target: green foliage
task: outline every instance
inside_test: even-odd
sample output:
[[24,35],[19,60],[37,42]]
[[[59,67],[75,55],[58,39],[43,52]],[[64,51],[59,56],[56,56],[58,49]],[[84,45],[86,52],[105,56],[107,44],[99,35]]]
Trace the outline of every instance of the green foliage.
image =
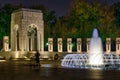
[[[22,7],[22,5],[17,5],[5,4],[4,6],[0,8],[0,42],[4,42],[3,41],[3,36],[10,36],[10,27],[11,23],[10,25],[11,19],[11,14],[13,11]],[[2,47],[1,45],[0,50]],[[2,43],[0,43],[0,44],[1,44]]]
[[[74,3],[76,3],[71,9],[70,14],[68,18],[69,18],[68,21],[69,19],[68,23],[68,27],[69,26],[72,28],[71,31],[73,30],[76,32],[73,34],[74,36],[74,34],[78,36],[75,37],[75,38],[80,37],[84,38],[92,36],[91,35],[91,33],[94,27],[98,27],[99,25],[99,14],[100,10],[99,7],[100,7],[98,3],[94,3],[92,4],[85,2],[81,0],[78,0]],[[78,35],[76,34],[80,34],[81,35]]]
[[117,3],[116,3],[113,5],[114,9],[114,15],[116,19],[115,18],[115,22],[116,26],[120,26],[120,2],[119,2]]
[[[106,37],[112,37],[110,38],[115,39],[116,35],[119,35],[119,31],[117,31],[118,33],[116,33],[116,26],[115,27],[113,21],[115,20],[114,11],[113,7],[107,4],[104,5],[96,2],[90,3],[83,0],[74,0],[74,2],[71,8],[68,16],[63,17],[58,20],[57,19],[56,25],[58,26],[55,26],[57,33],[57,34],[62,35],[63,38],[62,32],[63,33],[64,31],[64,35],[68,38],[69,37],[76,38],[80,37],[84,39],[89,38],[87,37],[91,37],[91,35],[93,28],[98,28],[100,31],[100,35],[104,41]],[[64,28],[61,31],[61,29],[63,26]],[[66,31],[67,30],[69,31]]]

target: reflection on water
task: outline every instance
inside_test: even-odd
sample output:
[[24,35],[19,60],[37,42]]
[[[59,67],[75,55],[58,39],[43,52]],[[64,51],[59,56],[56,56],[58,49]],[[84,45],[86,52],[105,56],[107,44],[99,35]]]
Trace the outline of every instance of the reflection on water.
[[37,68],[33,66],[29,66],[29,61],[7,61],[3,62],[0,62],[0,80],[119,80],[120,78],[120,71],[114,70],[98,70],[78,69],[62,68],[60,65],[61,62],[53,61],[41,61],[41,67],[39,68]]
[[88,76],[93,79],[98,80],[103,80],[104,75],[101,74],[103,74],[103,70],[89,70]]
[[5,62],[7,60],[0,60],[0,62]]

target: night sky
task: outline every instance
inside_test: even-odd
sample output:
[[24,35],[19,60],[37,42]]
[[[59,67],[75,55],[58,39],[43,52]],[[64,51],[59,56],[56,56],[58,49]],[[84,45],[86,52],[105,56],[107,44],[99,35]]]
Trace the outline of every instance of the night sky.
[[[72,0],[0,0],[0,4],[3,5],[6,3],[17,4],[22,4],[26,6],[29,6],[35,4],[42,4],[49,8],[50,10],[54,10],[55,11],[57,16],[61,16],[67,14],[67,13],[69,9],[69,5]],[[114,3],[118,2],[119,1],[120,1],[120,0],[104,0],[100,0],[100,2],[105,2],[106,1],[111,4]],[[92,1],[94,0],[90,0],[88,1]]]

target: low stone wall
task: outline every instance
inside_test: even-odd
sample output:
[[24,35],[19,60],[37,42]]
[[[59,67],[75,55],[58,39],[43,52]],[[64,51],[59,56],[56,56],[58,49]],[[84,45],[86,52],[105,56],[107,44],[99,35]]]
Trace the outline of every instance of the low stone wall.
[[5,52],[0,52],[0,56],[1,56],[8,60],[9,59],[14,59],[21,58],[25,58],[25,55],[27,55],[27,52],[25,51],[7,51]]
[[[8,60],[11,59],[24,59],[22,58],[26,59],[35,58],[35,55],[36,51],[28,51],[30,52],[24,51],[8,51],[4,52],[0,52],[1,59],[2,57]],[[40,59],[43,60],[47,60],[45,59],[50,60],[58,60],[63,59],[63,57],[68,53],[62,52],[50,52],[44,51],[46,52],[40,52]]]

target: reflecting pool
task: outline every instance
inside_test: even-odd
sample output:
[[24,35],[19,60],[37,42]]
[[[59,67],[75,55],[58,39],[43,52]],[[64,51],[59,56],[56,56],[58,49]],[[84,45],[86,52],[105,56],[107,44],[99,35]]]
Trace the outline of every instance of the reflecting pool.
[[29,66],[30,61],[4,61],[0,62],[0,80],[119,80],[120,78],[120,71],[118,70],[101,70],[85,69],[81,69],[65,68],[61,67],[61,61],[41,61],[41,66],[42,67],[38,68],[31,66]]

